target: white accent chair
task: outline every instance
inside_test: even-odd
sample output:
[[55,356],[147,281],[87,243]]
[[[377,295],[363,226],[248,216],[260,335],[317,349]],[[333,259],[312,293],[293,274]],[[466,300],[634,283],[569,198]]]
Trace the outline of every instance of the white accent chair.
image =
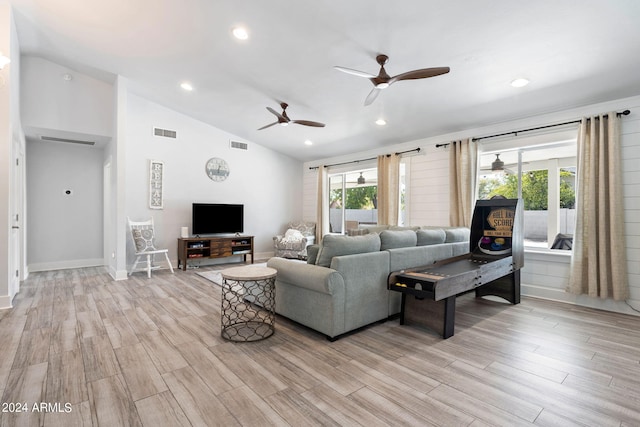
[[154,256],[158,254],[164,254],[171,273],[174,273],[172,265],[168,256],[168,249],[157,249],[154,244],[154,240],[155,236],[153,218],[145,221],[132,221],[128,218],[129,227],[135,248],[135,260],[129,272],[129,276],[134,272],[141,258],[146,259],[146,269],[148,278],[151,278],[151,271],[162,267],[158,265],[153,265]]

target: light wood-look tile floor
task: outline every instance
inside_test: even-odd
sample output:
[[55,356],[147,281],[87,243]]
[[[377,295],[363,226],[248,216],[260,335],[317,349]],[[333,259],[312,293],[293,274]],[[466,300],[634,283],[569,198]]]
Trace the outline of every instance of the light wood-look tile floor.
[[87,268],[31,274],[23,284],[13,309],[0,311],[0,392],[2,396],[1,425],[88,426],[257,426],[364,425],[368,427],[405,425],[514,426],[640,426],[640,318],[527,298],[515,306],[463,296],[458,299],[455,336],[447,340],[415,327],[398,325],[398,319],[377,324],[332,343],[320,335],[278,316],[274,336],[258,343],[229,343],[220,338],[220,288],[191,271],[155,272],[150,280],[142,272],[125,281],[114,282],[102,269]]

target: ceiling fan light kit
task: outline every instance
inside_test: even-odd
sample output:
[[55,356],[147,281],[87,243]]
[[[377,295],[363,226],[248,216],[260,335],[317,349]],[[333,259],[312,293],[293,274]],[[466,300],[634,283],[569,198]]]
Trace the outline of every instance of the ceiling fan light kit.
[[499,158],[499,154],[496,154],[496,159],[492,162],[491,169],[493,171],[503,171],[504,169],[504,162]]

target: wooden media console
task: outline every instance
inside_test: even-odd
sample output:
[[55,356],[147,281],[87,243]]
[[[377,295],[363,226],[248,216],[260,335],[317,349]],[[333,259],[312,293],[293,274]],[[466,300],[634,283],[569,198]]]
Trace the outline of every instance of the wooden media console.
[[217,237],[200,237],[178,238],[178,268],[182,267],[183,271],[186,271],[188,261],[199,259],[212,259],[242,255],[245,262],[247,255],[251,255],[251,263],[254,263],[254,236],[250,236],[240,235],[241,236]]

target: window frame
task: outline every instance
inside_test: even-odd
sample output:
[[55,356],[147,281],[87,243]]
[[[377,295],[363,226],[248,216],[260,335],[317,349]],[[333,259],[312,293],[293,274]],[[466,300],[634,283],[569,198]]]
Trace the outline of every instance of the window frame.
[[479,197],[480,181],[484,175],[481,165],[482,156],[486,156],[517,151],[518,198],[522,201],[522,175],[528,171],[541,170],[547,170],[547,236],[546,247],[532,245],[525,241],[525,251],[561,252],[571,254],[570,250],[551,249],[554,239],[560,232],[560,189],[561,179],[560,174],[562,169],[577,168],[577,148],[575,156],[562,156],[528,162],[523,156],[528,152],[539,150],[550,150],[562,148],[575,148],[576,142],[575,130],[572,136],[568,131],[561,131],[554,135],[549,133],[542,135],[536,141],[536,136],[530,136],[520,139],[512,138],[494,143],[483,143],[479,144],[476,189],[476,197]]

